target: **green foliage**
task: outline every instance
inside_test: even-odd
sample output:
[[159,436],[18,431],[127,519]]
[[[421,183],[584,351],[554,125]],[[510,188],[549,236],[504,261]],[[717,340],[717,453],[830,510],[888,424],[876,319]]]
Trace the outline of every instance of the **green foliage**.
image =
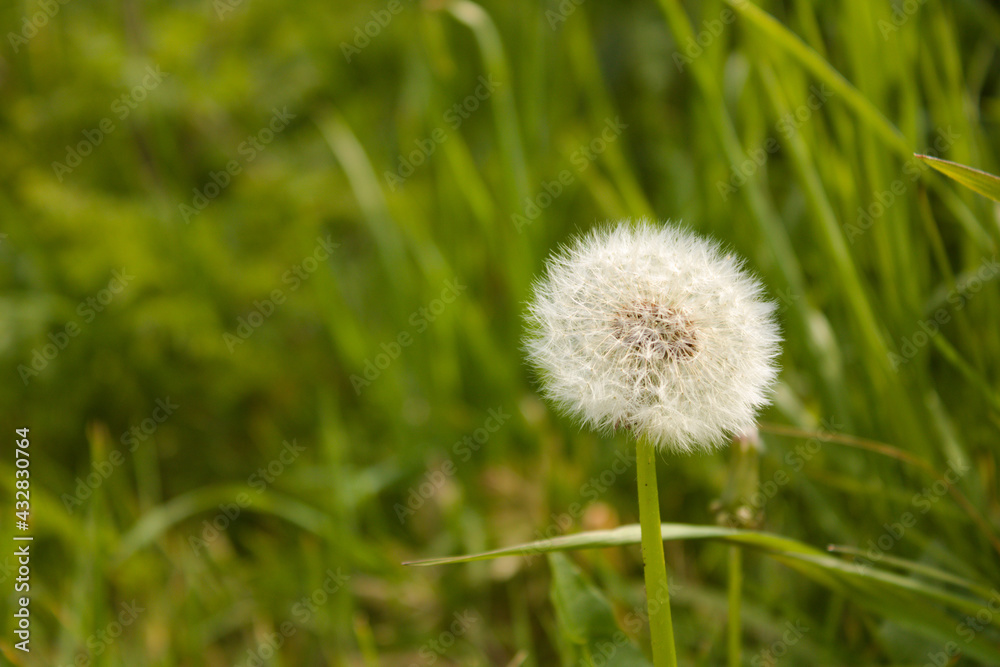
[[[582,573],[568,558],[557,552],[552,552],[547,556],[552,575],[552,585],[551,598],[558,622],[559,631],[567,644],[573,648],[563,658],[567,664],[589,664],[597,660],[609,666],[649,666],[649,662],[619,626],[609,602],[603,594],[584,579]],[[629,613],[630,622],[640,624],[646,616],[642,607]]]
[[936,170],[946,175],[970,189],[995,201],[1000,201],[1000,178],[982,171],[963,165],[925,155],[915,155]]
[[[965,641],[966,620],[1000,580],[997,430],[1000,426],[1000,284],[993,203],[935,174],[914,152],[997,172],[999,17],[983,0],[956,3],[794,2],[402,2],[383,26],[389,3],[166,2],[115,4],[19,0],[0,5],[0,356],[8,373],[0,391],[0,414],[8,429],[31,427],[33,654],[28,662],[13,649],[11,614],[0,625],[0,654],[27,665],[244,665],[279,633],[274,665],[558,664],[572,607],[549,599],[554,575],[541,559],[503,559],[449,568],[404,568],[401,561],[482,551],[636,522],[634,466],[617,473],[631,445],[582,431],[541,404],[519,350],[524,300],[551,249],[607,218],[647,215],[678,220],[745,256],[778,304],[785,336],[781,382],[764,422],[797,430],[763,429],[759,495],[747,499],[767,534],[810,551],[791,555],[757,547],[745,549],[744,657],[765,659],[792,622],[811,628],[779,664],[924,664],[954,641],[969,664],[996,664],[992,629]],[[667,565],[680,586],[672,601],[681,665],[723,664],[727,538],[667,542]],[[727,453],[661,461],[659,495],[665,521],[716,531],[712,502],[726,494]],[[620,543],[585,555],[587,575],[618,610],[643,607],[639,547]],[[841,448],[830,432],[887,442],[954,480],[967,507],[925,470],[868,450]],[[144,611],[109,645],[94,642],[134,599]],[[14,461],[0,459],[0,507],[13,505]],[[11,40],[44,6],[59,8],[24,44]],[[868,577],[849,573],[856,557],[872,562]],[[179,405],[162,421],[157,400]],[[306,448],[289,461],[285,442]]]

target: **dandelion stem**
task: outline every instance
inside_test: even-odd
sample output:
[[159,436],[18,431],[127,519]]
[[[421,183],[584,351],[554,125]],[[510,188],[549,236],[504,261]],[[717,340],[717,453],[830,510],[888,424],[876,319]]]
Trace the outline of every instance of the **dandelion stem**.
[[742,575],[742,549],[738,546],[730,546],[728,556],[728,653],[729,667],[742,667],[741,647],[742,642],[741,609]]
[[655,447],[647,438],[640,436],[637,442],[637,468],[641,542],[647,598],[654,667],[677,667],[677,660],[673,632],[669,598],[669,587],[664,556],[655,468]]

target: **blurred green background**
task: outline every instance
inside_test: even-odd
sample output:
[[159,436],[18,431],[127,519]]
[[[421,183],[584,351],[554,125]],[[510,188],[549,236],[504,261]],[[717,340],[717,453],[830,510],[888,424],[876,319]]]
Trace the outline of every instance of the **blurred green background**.
[[[775,403],[761,418],[802,432],[763,427],[761,528],[823,548],[830,543],[867,550],[909,511],[916,521],[884,551],[989,585],[1000,577],[996,532],[1000,377],[999,218],[991,202],[931,173],[910,155],[926,153],[997,171],[1000,16],[988,2],[721,1],[361,2],[12,0],[0,7],[0,354],[6,370],[0,401],[4,437],[31,428],[32,653],[14,650],[13,548],[3,547],[3,659],[21,665],[587,665],[549,600],[550,571],[543,557],[410,570],[401,561],[489,549],[553,535],[637,522],[634,467],[609,475],[630,443],[581,431],[540,402],[519,350],[525,299],[550,250],[603,220],[642,216],[679,221],[744,255],[779,305],[785,343]],[[745,554],[744,663],[750,665],[933,665],[963,617],[947,611],[920,626],[850,592],[835,592],[752,550]],[[725,661],[726,546],[701,541],[666,544],[681,665],[719,665]],[[726,493],[729,451],[660,462],[663,520],[714,525],[713,501]],[[639,548],[574,553],[573,559],[622,619],[644,601]],[[808,436],[820,430],[887,442],[943,471],[962,470],[957,486],[975,511],[967,512],[918,465]],[[13,544],[14,444],[0,462],[4,544]],[[646,646],[645,627],[625,627],[629,636]]]

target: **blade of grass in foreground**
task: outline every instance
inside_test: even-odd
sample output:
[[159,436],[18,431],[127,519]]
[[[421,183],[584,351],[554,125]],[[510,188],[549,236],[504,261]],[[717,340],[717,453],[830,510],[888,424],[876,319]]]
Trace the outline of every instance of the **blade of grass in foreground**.
[[[530,557],[554,551],[566,551],[587,548],[599,548],[639,544],[641,535],[639,524],[633,524],[611,529],[585,532],[552,538],[475,554],[404,562],[403,565],[425,566],[471,562],[520,555]],[[713,526],[662,523],[661,528],[663,540],[694,539],[727,539],[784,552],[809,552],[818,554],[822,552],[792,540],[771,534]]]
[[[928,474],[934,480],[944,479],[944,475],[938,471],[926,460],[889,444],[848,435],[813,432],[776,424],[763,423],[759,425],[760,431],[793,437],[810,438],[821,438],[826,442],[872,451],[918,467]],[[948,484],[947,489],[959,506],[963,509],[982,531],[1000,556],[1000,538],[983,516],[954,484]]]
[[[757,549],[817,583],[845,595],[851,600],[934,640],[942,642],[952,641],[957,635],[954,613],[975,614],[986,608],[985,598],[957,594],[946,588],[933,585],[922,580],[879,569],[873,565],[852,563],[835,558],[811,546],[775,534],[721,527],[664,523],[660,526],[663,540],[712,539]],[[609,530],[583,532],[475,554],[409,562],[404,564],[422,566],[471,562],[518,555],[530,557],[551,552],[640,544],[641,538],[640,525],[632,524]],[[1000,664],[1000,649],[982,631],[963,647],[965,654]],[[950,574],[942,573],[935,579],[947,579]],[[991,624],[1000,627],[1000,617]]]
[[[858,565],[834,558],[820,550],[792,539],[769,533],[714,526],[662,523],[660,529],[664,541],[692,539],[715,539],[738,545],[760,549],[784,560],[791,558],[816,566],[830,574],[839,574],[848,578],[873,580],[880,584],[922,595],[970,613],[975,613],[982,605],[973,598],[957,595],[946,589],[932,586],[922,581],[882,570],[870,565]],[[631,524],[612,529],[581,532],[480,553],[405,562],[404,565],[424,566],[465,563],[518,555],[531,557],[545,553],[641,544],[641,529],[639,524]],[[942,572],[934,578],[945,580],[954,577],[948,573]],[[935,569],[930,566],[925,566],[924,574]],[[1000,617],[994,623],[1000,627]]]
[[936,170],[972,190],[995,201],[1000,203],[1000,179],[996,176],[980,170],[950,161],[921,154],[913,154],[917,159],[921,160]]

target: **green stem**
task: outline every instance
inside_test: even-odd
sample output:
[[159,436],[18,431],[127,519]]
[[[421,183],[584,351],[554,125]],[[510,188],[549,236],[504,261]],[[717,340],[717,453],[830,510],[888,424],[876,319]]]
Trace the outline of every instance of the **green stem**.
[[643,558],[654,667],[677,667],[677,662],[669,600],[669,587],[664,556],[655,468],[655,445],[643,437],[639,437],[637,443],[637,471],[642,554]]
[[741,609],[742,567],[742,548],[737,546],[729,546],[728,561],[729,572],[728,581],[728,611],[729,615],[728,630],[728,651],[729,667],[741,667],[742,663],[741,648],[741,638],[742,630],[740,613]]

